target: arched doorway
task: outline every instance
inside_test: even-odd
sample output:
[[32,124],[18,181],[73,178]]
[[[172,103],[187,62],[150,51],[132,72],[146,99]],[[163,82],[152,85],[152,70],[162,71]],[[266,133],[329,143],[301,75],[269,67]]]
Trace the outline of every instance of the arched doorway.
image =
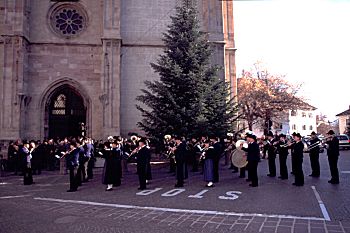
[[83,97],[73,88],[69,85],[65,84],[56,89],[49,100],[48,107],[48,124],[49,128],[48,136],[51,138],[55,138],[60,137],[60,138],[72,136],[80,136],[86,132],[83,132],[86,125],[86,108]]

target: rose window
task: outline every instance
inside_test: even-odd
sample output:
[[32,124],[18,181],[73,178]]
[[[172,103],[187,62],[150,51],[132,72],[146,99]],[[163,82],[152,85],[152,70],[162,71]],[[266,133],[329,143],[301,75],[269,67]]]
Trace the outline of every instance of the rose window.
[[75,34],[81,30],[82,30],[83,26],[83,16],[82,16],[75,10],[68,9],[64,9],[57,15],[56,16],[56,28],[58,28],[64,35],[67,34]]
[[67,38],[77,35],[83,31],[86,27],[87,15],[85,11],[78,5],[68,4],[64,4],[55,8],[50,14],[51,28],[58,34]]

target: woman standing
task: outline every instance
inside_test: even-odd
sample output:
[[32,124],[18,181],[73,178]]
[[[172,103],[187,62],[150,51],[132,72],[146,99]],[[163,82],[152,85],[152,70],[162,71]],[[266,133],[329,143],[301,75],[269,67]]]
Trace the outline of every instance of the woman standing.
[[213,180],[214,182],[214,163],[215,151],[213,146],[210,146],[210,141],[208,140],[204,142],[204,147],[201,159],[204,160],[204,180],[209,183],[205,186],[208,187],[214,187]]
[[105,161],[103,173],[103,184],[107,185],[106,191],[110,191],[113,189],[113,185],[116,186],[120,186],[121,184],[121,154],[121,150],[120,145],[117,140],[112,143],[112,148],[109,148],[109,143],[105,143],[103,152],[103,156],[105,159]]

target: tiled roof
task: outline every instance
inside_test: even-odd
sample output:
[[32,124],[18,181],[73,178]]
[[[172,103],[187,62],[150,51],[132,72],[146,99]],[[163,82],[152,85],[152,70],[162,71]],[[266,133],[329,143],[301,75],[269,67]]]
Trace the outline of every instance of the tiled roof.
[[350,109],[349,109],[345,111],[336,115],[337,116],[345,116],[350,115]]

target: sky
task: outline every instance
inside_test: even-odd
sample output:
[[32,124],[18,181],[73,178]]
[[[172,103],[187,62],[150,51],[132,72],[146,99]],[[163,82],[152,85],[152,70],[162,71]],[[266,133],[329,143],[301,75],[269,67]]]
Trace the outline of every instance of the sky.
[[330,120],[336,120],[335,115],[349,109],[350,101],[350,0],[248,0],[234,0],[235,39],[236,45],[236,65],[238,77],[243,69],[250,70],[258,60],[266,66],[270,73],[286,75],[287,79],[292,83],[299,83],[303,84],[300,95],[307,99],[310,104],[318,108],[317,112],[327,115]]

